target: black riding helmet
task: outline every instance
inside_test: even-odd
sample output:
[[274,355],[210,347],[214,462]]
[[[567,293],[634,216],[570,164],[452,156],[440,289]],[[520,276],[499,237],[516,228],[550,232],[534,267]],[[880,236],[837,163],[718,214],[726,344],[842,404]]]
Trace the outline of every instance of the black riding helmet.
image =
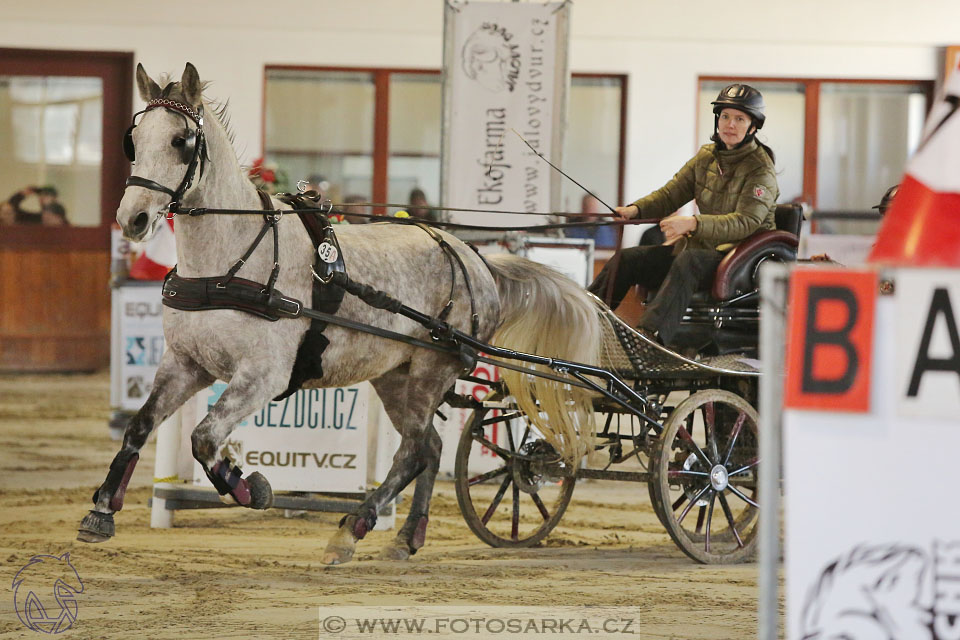
[[751,116],[753,123],[757,130],[762,129],[765,119],[764,111],[765,107],[762,95],[757,89],[745,84],[736,83],[727,86],[721,90],[716,100],[712,102],[714,114],[717,118],[724,108],[733,108],[744,112]]

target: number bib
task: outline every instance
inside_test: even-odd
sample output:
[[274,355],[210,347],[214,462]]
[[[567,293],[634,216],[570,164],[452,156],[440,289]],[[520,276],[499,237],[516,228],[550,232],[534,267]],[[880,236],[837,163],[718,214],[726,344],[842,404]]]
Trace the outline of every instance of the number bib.
[[337,261],[338,257],[338,250],[334,245],[324,240],[318,247],[317,251],[320,258],[326,263],[331,264]]

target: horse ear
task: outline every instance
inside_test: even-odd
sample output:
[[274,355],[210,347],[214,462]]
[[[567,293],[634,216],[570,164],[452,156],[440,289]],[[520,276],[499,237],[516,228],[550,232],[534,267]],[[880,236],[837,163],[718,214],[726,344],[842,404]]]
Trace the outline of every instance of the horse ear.
[[137,85],[141,99],[146,103],[156,98],[160,95],[161,91],[160,87],[149,77],[142,64],[138,63],[136,74]]
[[181,90],[186,100],[192,105],[199,105],[201,101],[201,94],[202,88],[198,73],[193,64],[187,62],[181,80]]

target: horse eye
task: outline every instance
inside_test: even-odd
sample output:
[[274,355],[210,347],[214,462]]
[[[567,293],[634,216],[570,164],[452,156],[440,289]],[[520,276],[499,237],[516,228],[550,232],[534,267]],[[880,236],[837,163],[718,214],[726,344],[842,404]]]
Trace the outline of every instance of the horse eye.
[[181,137],[175,137],[171,143],[173,147],[178,147],[176,148],[183,147],[185,144],[185,138]]

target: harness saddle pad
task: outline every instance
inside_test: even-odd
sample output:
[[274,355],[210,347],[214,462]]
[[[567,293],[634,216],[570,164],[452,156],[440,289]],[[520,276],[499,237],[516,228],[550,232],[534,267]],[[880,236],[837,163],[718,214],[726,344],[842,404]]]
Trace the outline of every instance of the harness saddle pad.
[[[330,281],[334,272],[346,272],[345,263],[333,227],[327,217],[311,211],[299,211],[298,215],[313,243],[315,251],[315,263],[313,267],[312,309],[334,315],[339,308],[345,294],[344,289]],[[307,380],[323,378],[322,354],[330,341],[322,334],[328,323],[312,318],[310,326],[298,350],[287,389],[275,399],[280,400],[296,392]],[[296,208],[315,208],[318,203],[300,194],[279,194],[278,198]]]

